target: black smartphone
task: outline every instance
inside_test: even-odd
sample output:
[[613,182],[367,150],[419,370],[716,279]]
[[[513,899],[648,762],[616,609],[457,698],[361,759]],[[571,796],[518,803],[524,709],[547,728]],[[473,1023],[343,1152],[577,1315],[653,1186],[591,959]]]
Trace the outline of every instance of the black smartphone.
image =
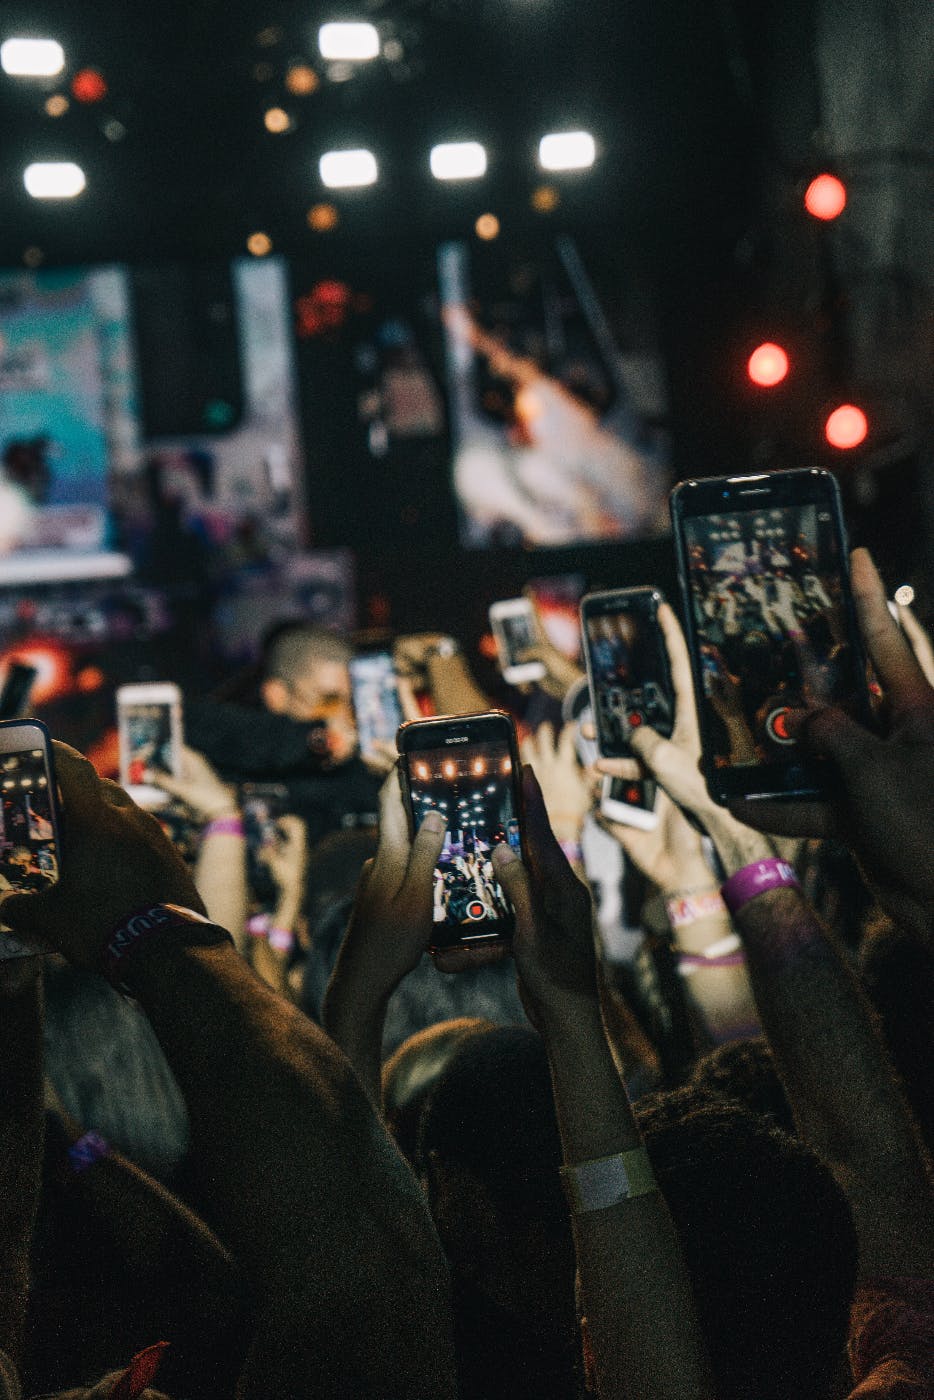
[[[0,891],[38,894],[59,880],[60,850],[60,819],[51,739],[45,725],[36,720],[0,722]],[[3,925],[0,911],[0,959],[29,955],[39,950],[22,945]]]
[[18,719],[24,716],[28,709],[30,695],[38,674],[38,669],[24,662],[11,660],[8,665],[0,696],[0,720]]
[[365,759],[375,756],[380,744],[393,744],[397,730],[404,719],[392,657],[389,652],[369,652],[353,657],[349,664],[354,708],[359,738],[360,753]]
[[871,722],[866,666],[849,581],[848,551],[838,484],[830,473],[814,467],[752,476],[683,481],[670,496],[679,575],[702,740],[705,779],[712,798],[723,805],[733,798],[826,798],[832,789],[829,763],[806,755],[788,730],[789,713],[819,704],[836,704],[867,725]]
[[599,751],[604,758],[632,757],[628,739],[634,728],[646,722],[668,738],[673,730],[674,698],[666,645],[657,619],[658,606],[665,600],[658,588],[643,587],[586,594],[580,606],[585,656]]
[[509,940],[514,928],[513,910],[495,876],[491,858],[495,846],[507,842],[522,856],[521,768],[514,723],[506,712],[492,711],[484,713],[413,721],[402,726],[397,734],[403,794],[413,836],[428,811],[439,810],[447,823],[443,850],[434,874],[433,949]]
[[250,892],[262,907],[270,911],[274,909],[278,896],[276,884],[261,854],[275,846],[279,839],[278,821],[289,810],[290,800],[288,788],[284,784],[272,783],[243,783],[240,789],[240,802],[243,819],[247,861],[247,879]]

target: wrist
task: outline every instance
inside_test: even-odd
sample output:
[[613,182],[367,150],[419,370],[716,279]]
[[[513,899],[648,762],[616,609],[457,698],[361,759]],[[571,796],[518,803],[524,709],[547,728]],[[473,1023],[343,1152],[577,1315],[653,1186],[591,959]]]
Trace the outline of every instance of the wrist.
[[727,878],[746,866],[757,861],[772,859],[775,855],[774,846],[768,837],[739,822],[720,806],[713,806],[711,811],[703,813],[702,820],[715,846]]
[[180,945],[206,947],[227,943],[232,946],[232,939],[228,932],[195,910],[168,903],[152,903],[132,912],[119,921],[111,933],[100,960],[100,968],[105,978],[120,992],[133,995],[127,977],[135,977],[138,967],[144,966],[155,949],[161,954],[163,950]]
[[242,816],[238,809],[229,807],[213,813],[205,813],[205,823],[201,835],[203,840],[213,836],[222,835],[234,836],[242,838],[244,834],[244,829]]

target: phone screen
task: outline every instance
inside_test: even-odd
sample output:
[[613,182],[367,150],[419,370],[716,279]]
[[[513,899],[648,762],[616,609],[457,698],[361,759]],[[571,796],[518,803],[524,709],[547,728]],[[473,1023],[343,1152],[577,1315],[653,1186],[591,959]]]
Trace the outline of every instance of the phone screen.
[[504,739],[469,742],[410,751],[406,756],[412,809],[416,830],[427,812],[438,809],[446,820],[444,847],[434,874],[433,924],[445,927],[437,942],[445,944],[499,937],[512,929],[514,916],[494,873],[491,857],[495,846],[508,841],[518,854],[521,850],[519,816],[515,795],[515,778],[509,742]]
[[170,774],[174,771],[173,756],[173,743],[172,702],[153,702],[124,704],[121,709],[125,737],[126,769],[126,782],[132,786],[143,786],[146,782],[145,772],[150,771]]
[[625,600],[608,595],[602,600],[599,595],[584,605],[584,625],[599,750],[606,757],[630,756],[628,740],[633,729],[646,722],[667,737],[672,732],[673,702],[666,648],[656,617],[657,597],[652,590]]
[[278,892],[271,872],[262,855],[275,846],[279,839],[278,820],[289,808],[289,791],[283,784],[244,784],[241,788],[241,806],[247,855],[247,878],[250,891],[261,906],[270,910],[274,908]]
[[700,658],[702,693],[700,698],[705,748],[717,769],[799,765],[803,762],[788,728],[789,712],[811,704],[835,704],[858,714],[860,689],[859,660],[850,635],[842,574],[842,545],[835,512],[820,502],[728,510],[723,513],[683,518],[684,548],[693,620]]
[[59,853],[49,772],[44,748],[39,747],[0,755],[0,889],[31,893],[41,892],[59,879]]
[[393,745],[397,731],[404,718],[400,702],[392,658],[389,653],[375,653],[354,658],[350,666],[354,706],[361,750],[364,755],[371,755],[378,744]]
[[504,667],[509,669],[521,666],[524,662],[527,652],[536,645],[536,638],[532,612],[530,605],[528,610],[498,616],[497,623],[505,650]]

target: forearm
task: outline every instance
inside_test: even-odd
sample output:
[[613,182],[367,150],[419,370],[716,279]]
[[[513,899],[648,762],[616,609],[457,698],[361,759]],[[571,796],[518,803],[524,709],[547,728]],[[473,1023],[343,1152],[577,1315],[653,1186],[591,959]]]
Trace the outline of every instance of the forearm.
[[327,1033],[351,1063],[372,1104],[381,1111],[381,1095],[382,1041],[388,998],[374,993],[343,964],[339,956],[327,988],[322,1006],[322,1025]]
[[436,654],[428,658],[428,673],[431,692],[438,714],[454,714],[484,711],[490,707],[486,696],[478,689],[465,660],[459,653],[445,658]]
[[194,875],[196,886],[212,921],[231,932],[238,951],[244,955],[247,943],[246,920],[248,901],[246,865],[246,842],[242,835],[223,832],[205,835],[201,843]]
[[[283,996],[289,996],[288,972],[291,944],[285,945],[285,935],[291,935],[293,940],[299,923],[302,897],[300,892],[282,891],[270,919],[266,937],[251,938],[252,950],[252,964],[255,972],[273,991]],[[277,941],[283,938],[283,946],[278,946]]]
[[[722,906],[719,913],[710,913],[674,928],[675,943],[686,993],[711,1038],[718,1043],[753,1035],[759,1031],[757,1010],[742,948],[726,908]],[[720,895],[713,885],[704,895],[705,903]]]
[[29,1282],[29,1251],[38,1198],[43,1138],[42,1040],[41,983],[38,977],[20,992],[5,996],[0,1004],[0,1199],[3,1204],[0,1213],[0,1349],[17,1361],[21,1351]]
[[[664,1400],[713,1396],[688,1275],[670,1214],[661,1193],[652,1192],[601,1210],[575,1215],[572,1219],[582,1295],[601,1400]],[[568,1166],[640,1148],[642,1140],[603,1031],[596,1002],[589,1008],[574,1007],[545,1030],[565,1162]]]

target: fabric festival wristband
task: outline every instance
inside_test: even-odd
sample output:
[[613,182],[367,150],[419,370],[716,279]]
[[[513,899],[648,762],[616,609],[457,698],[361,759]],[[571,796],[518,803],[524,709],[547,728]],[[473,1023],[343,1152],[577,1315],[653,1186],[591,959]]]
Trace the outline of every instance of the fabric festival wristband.
[[237,814],[225,817],[217,818],[208,822],[201,833],[202,840],[214,835],[230,835],[243,837],[244,833],[243,818]]
[[581,864],[583,857],[582,849],[579,843],[574,841],[561,841],[560,844],[562,850],[569,863],[574,864]]
[[233,940],[227,931],[195,911],[171,904],[154,904],[142,908],[123,919],[110,936],[102,958],[101,969],[106,979],[121,993],[133,995],[124,980],[124,973],[136,950],[144,943],[156,937],[172,939],[178,942],[195,946],[215,946],[225,942],[232,944]]
[[267,938],[269,933],[271,923],[269,914],[264,913],[260,913],[249,917],[247,924],[247,930],[250,936],[263,939]]
[[786,862],[777,858],[770,858],[749,865],[734,873],[721,887],[721,894],[730,913],[734,915],[752,900],[769,890],[782,887],[801,888],[793,867]]
[[290,929],[271,925],[268,932],[267,939],[269,945],[273,950],[281,952],[290,952],[295,942],[294,932]]
[[666,900],[666,909],[669,922],[674,931],[706,918],[726,916],[726,908],[719,890],[715,889],[682,896],[674,896]]
[[628,1151],[560,1168],[563,1187],[572,1213],[578,1215],[608,1209],[623,1202],[658,1190],[646,1149],[639,1147]]
[[74,1174],[80,1174],[99,1161],[110,1155],[110,1146],[98,1132],[92,1130],[86,1133],[68,1148],[67,1155],[70,1168]]

